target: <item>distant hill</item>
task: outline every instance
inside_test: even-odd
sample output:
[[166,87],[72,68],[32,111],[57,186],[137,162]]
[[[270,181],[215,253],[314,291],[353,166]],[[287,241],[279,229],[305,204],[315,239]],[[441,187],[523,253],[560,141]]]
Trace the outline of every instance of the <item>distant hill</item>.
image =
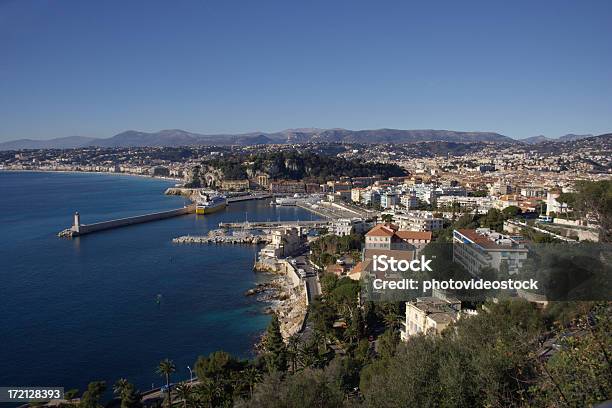
[[108,138],[92,138],[78,136],[46,140],[38,140],[24,139],[0,143],[0,150],[38,149],[45,148],[74,148],[90,146],[109,147],[177,146],[212,145],[245,145],[268,144],[293,144],[313,142],[367,143],[409,143],[429,141],[462,142],[516,142],[509,137],[491,132],[466,132],[443,130],[407,130],[389,129],[367,130],[327,129],[305,128],[307,129],[289,129],[274,133],[257,132],[238,134],[225,134],[207,135],[189,132],[178,129],[165,130],[151,133],[129,130]]
[[79,136],[70,136],[67,137],[45,140],[21,139],[0,143],[0,150],[36,149],[55,148],[60,148],[60,149],[86,146],[96,140],[95,138]]
[[563,141],[568,141],[579,140],[592,137],[595,135],[589,134],[578,135],[576,134],[566,134],[566,135],[559,137],[558,140]]
[[520,140],[521,142],[531,144],[535,144],[547,142],[562,142],[578,140],[593,137],[593,134],[585,134],[581,135],[573,134],[567,134],[556,138],[552,138],[542,135],[530,137]]

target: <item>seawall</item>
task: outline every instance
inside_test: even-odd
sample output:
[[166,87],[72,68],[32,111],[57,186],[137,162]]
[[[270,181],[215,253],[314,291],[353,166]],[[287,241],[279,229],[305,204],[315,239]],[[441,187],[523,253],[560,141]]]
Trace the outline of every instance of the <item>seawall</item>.
[[57,236],[64,237],[75,237],[100,231],[118,228],[126,226],[159,220],[187,214],[195,212],[195,205],[191,205],[177,209],[146,214],[100,222],[89,224],[80,224],[78,227],[74,225],[70,228],[62,231]]

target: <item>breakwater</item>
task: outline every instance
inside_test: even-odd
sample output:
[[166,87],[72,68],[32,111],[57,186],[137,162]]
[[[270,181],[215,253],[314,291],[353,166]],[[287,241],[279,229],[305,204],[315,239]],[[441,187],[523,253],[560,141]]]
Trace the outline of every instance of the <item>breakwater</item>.
[[219,228],[224,229],[244,230],[253,229],[270,229],[290,227],[304,227],[317,228],[328,227],[331,223],[328,221],[250,221],[244,222],[223,222],[219,223]]
[[165,211],[151,213],[135,216],[88,224],[80,224],[80,214],[75,212],[73,225],[69,228],[63,230],[58,233],[58,237],[63,237],[70,238],[96,232],[132,225],[175,217],[195,212],[195,205],[190,205],[181,208]]
[[191,235],[177,237],[172,240],[173,243],[190,244],[243,244],[256,245],[269,243],[271,241],[265,236],[248,234],[244,236],[219,235],[211,236],[189,236]]

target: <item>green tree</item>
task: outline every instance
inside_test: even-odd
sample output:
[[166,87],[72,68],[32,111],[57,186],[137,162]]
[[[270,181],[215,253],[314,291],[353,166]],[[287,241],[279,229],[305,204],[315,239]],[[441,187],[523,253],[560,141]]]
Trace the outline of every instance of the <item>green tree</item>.
[[514,218],[522,213],[522,211],[520,207],[511,205],[512,206],[505,207],[502,211],[502,213],[506,219]]
[[167,390],[168,394],[168,406],[171,407],[172,405],[172,395],[170,387],[170,378],[172,374],[176,371],[176,367],[173,361],[166,358],[160,362],[156,371],[160,376],[165,377]]
[[64,398],[69,401],[76,398],[78,396],[79,390],[77,389],[70,389],[64,393]]
[[268,326],[264,343],[266,354],[266,360],[269,371],[280,371],[282,372],[287,370],[287,351],[280,330],[280,323],[277,315],[274,315]]
[[561,194],[559,201],[566,203],[585,218],[592,218],[599,227],[599,236],[601,242],[612,242],[612,180],[602,180],[597,182],[585,181],[581,181],[576,184],[576,192],[568,194]]
[[283,380],[278,374],[272,374],[266,377],[255,389],[253,398],[243,405],[247,407],[285,408],[318,407],[322,408],[333,407],[342,407],[344,396],[343,390],[337,380],[331,374],[319,369],[308,369],[287,377]]
[[538,405],[546,406],[552,401],[558,400],[563,402],[568,406],[592,406],[612,399],[612,339],[609,335],[612,331],[612,310],[610,304],[603,303],[597,305],[591,310],[586,310],[569,326],[574,328],[573,334],[561,336],[557,343],[561,348],[548,361],[539,366],[540,370],[540,382],[530,390]]
[[386,223],[390,223],[393,222],[393,215],[391,214],[384,214],[381,216],[381,220]]
[[191,385],[189,385],[185,383],[180,383],[176,388],[176,395],[178,399],[183,401],[183,407],[186,408],[192,405],[193,395],[194,394]]
[[253,399],[253,391],[256,384],[261,381],[263,377],[260,371],[254,367],[250,367],[244,371],[244,378],[249,388],[249,397]]
[[484,217],[481,221],[481,226],[489,228],[498,232],[502,232],[503,228],[503,223],[505,218],[502,212],[495,208],[491,208]]
[[121,400],[121,408],[138,408],[142,407],[142,397],[140,392],[136,390],[135,386],[124,379],[121,379],[116,382],[113,390],[116,395],[118,395]]
[[287,345],[287,352],[292,372],[295,372],[297,368],[297,363],[299,359],[300,347],[300,338],[297,333],[292,335],[288,338]]
[[98,408],[102,407],[100,400],[103,394],[106,390],[106,383],[103,381],[97,381],[93,382],[89,382],[87,390],[83,394],[80,401],[79,406],[81,408]]
[[194,370],[198,378],[209,378],[215,380],[228,376],[233,371],[238,371],[242,369],[242,364],[230,354],[224,351],[215,351],[207,357],[203,356],[199,356],[194,365]]

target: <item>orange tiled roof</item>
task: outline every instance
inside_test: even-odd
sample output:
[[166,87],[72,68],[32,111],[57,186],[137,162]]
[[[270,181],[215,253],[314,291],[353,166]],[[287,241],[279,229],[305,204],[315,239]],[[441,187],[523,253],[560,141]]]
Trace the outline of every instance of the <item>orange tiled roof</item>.
[[389,237],[394,235],[397,228],[391,224],[378,224],[367,233],[366,232],[366,236],[389,236]]
[[365,249],[364,254],[364,267],[369,266],[365,262],[368,260],[372,260],[374,255],[379,256],[383,255],[392,256],[396,259],[401,260],[405,260],[409,261],[414,259],[414,250],[398,250],[376,249]]
[[400,238],[404,240],[424,240],[431,241],[432,237],[432,232],[430,231],[413,231],[401,230],[403,231],[398,231],[394,234],[396,235]]

